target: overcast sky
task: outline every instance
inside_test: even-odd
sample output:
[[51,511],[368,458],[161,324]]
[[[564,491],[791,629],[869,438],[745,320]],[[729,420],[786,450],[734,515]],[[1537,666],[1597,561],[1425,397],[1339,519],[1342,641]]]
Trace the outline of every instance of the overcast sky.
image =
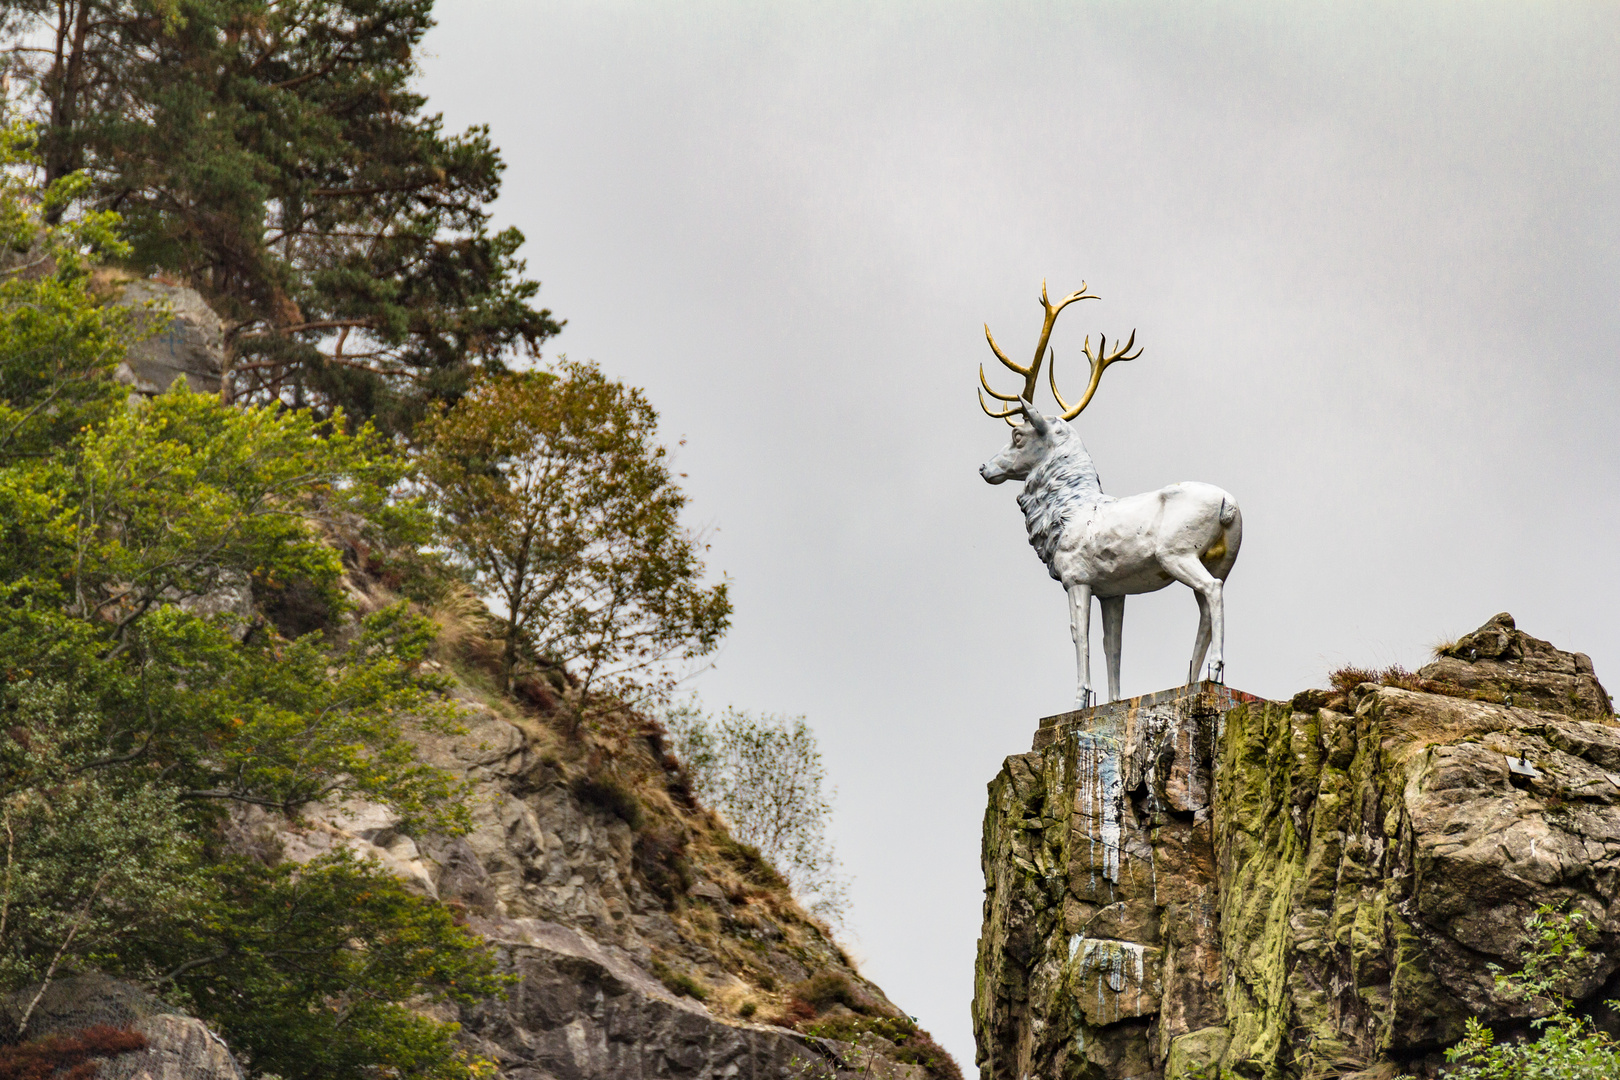
[[[1526,631],[1591,655],[1611,691],[1620,690],[1620,438],[1620,6],[1612,4],[1102,4],[572,3],[441,0],[422,85],[452,127],[487,122],[509,165],[497,216],[522,229],[544,302],[569,323],[552,348],[647,389],[678,452],[695,527],[712,529],[711,567],[734,582],[735,625],[716,667],[697,682],[706,704],[808,715],[838,789],[837,845],[855,881],[852,929],[864,969],[973,1071],[969,1004],[983,888],[977,856],[985,787],[1007,754],[1027,751],[1038,717],[1068,708],[1074,676],[1064,597],[1027,544],[1013,486],[988,487],[975,471],[1006,439],[973,398],[986,321],[1013,358],[1026,361],[1039,330],[1041,278],[1058,294],[1087,283],[1104,299],[1068,309],[1054,334],[1060,375],[1079,388],[1082,336],[1138,332],[1142,359],[1112,368],[1078,427],[1113,495],[1192,478],[1226,487],[1243,506],[1245,542],[1227,591],[1229,684],[1270,697],[1287,697],[1344,664],[1420,666],[1433,643],[1510,610]],[[1126,603],[1123,692],[1140,694],[1182,683],[1197,622],[1192,594],[1179,586]]]

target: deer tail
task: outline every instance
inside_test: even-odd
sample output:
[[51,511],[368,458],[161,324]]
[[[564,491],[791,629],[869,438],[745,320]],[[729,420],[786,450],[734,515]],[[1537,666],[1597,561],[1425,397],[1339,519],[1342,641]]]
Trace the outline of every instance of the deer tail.
[[1229,527],[1238,516],[1238,507],[1229,499],[1223,497],[1222,504],[1219,515],[1219,521],[1222,527]]

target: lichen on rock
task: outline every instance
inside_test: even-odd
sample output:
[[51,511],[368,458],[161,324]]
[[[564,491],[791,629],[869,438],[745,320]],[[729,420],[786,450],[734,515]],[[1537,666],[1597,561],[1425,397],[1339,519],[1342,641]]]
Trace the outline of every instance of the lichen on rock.
[[1366,683],[1345,694],[1310,690],[1287,702],[1267,702],[1205,684],[1043,720],[1034,752],[1009,758],[991,787],[983,847],[987,890],[973,1008],[981,1074],[986,1077],[1336,1077],[1366,1070],[1431,1072],[1472,1015],[1508,1031],[1527,1027],[1538,1006],[1504,999],[1488,965],[1514,965],[1525,919],[1541,903],[1563,903],[1587,914],[1603,939],[1579,973],[1576,998],[1596,1002],[1613,995],[1620,954],[1620,730],[1588,660],[1518,632],[1509,616],[1497,616],[1418,674],[1422,691]]

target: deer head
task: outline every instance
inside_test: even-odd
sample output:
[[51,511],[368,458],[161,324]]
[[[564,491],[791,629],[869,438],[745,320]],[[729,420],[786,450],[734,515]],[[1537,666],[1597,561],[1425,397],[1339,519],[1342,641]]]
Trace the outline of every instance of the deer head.
[[[990,416],[1003,419],[1014,429],[1009,445],[980,469],[982,477],[994,485],[1009,479],[1024,479],[1058,442],[1066,441],[1069,435],[1067,421],[1073,420],[1089,405],[1100,383],[1103,371],[1114,362],[1133,360],[1142,354],[1139,347],[1133,353],[1134,329],[1126,343],[1109,353],[1105,336],[1099,336],[1099,348],[1094,353],[1086,336],[1083,349],[1091,365],[1091,376],[1086,391],[1077,404],[1070,406],[1063,398],[1055,380],[1055,351],[1049,348],[1050,335],[1061,310],[1077,300],[1099,298],[1089,292],[1084,281],[1080,289],[1053,303],[1049,300],[1044,280],[1040,300],[1046,315],[1031,365],[1017,365],[1000,349],[986,323],[985,330],[988,343],[1002,364],[1025,379],[1020,391],[1011,395],[998,392],[990,385],[981,363],[979,397],[982,409]],[[1043,359],[1047,361],[1050,387],[1061,411],[1061,417],[1046,418],[1034,407],[1033,400]],[[1006,406],[999,411],[993,410],[985,399],[985,394]]]

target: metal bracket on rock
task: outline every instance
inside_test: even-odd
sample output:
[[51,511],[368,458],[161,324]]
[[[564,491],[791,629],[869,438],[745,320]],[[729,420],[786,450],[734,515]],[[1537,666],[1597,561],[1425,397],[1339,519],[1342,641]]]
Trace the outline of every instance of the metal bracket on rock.
[[1528,762],[1525,755],[1522,753],[1516,758],[1511,755],[1505,755],[1510,775],[1523,777],[1531,780],[1540,779],[1544,776],[1533,764]]

